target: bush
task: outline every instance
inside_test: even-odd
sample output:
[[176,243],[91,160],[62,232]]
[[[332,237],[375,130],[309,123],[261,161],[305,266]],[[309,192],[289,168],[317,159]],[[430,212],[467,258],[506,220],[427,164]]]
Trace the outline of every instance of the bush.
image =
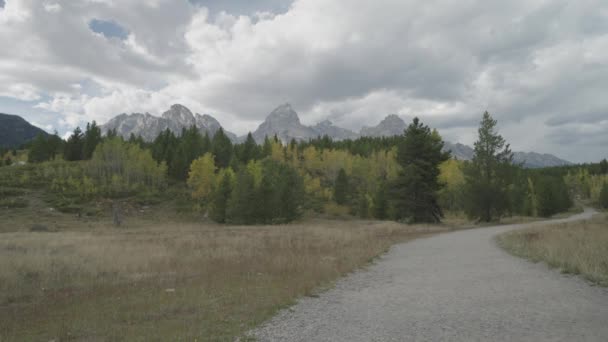
[[11,197],[20,196],[26,193],[23,190],[11,188],[0,188],[0,198],[5,197]]
[[27,200],[18,198],[16,199],[6,199],[0,200],[0,208],[14,209],[17,208],[24,208],[28,207],[29,203]]

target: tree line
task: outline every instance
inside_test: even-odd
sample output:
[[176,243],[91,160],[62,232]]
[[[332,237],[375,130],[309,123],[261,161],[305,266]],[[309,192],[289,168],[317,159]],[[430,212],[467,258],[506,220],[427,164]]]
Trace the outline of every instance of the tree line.
[[[59,158],[68,161],[92,160],[96,154],[108,156],[97,150],[107,150],[113,154],[129,156],[131,146],[137,146],[137,155],[147,152],[159,172],[169,179],[171,184],[183,184],[190,188],[192,207],[220,223],[248,224],[286,222],[296,219],[305,211],[332,213],[343,212],[365,218],[387,219],[411,222],[439,222],[447,211],[462,211],[472,220],[490,222],[508,215],[550,216],[571,207],[574,197],[588,189],[589,197],[603,198],[601,187],[581,180],[586,176],[572,176],[585,170],[587,177],[601,178],[608,170],[606,162],[575,167],[529,170],[513,163],[513,155],[507,142],[497,131],[497,123],[487,111],[481,119],[473,159],[469,161],[454,160],[443,150],[444,142],[439,134],[415,118],[401,136],[376,138],[364,137],[353,140],[335,141],[325,136],[305,142],[291,141],[285,144],[274,137],[267,137],[262,144],[257,144],[250,133],[241,143],[233,143],[221,128],[213,136],[194,127],[184,129],[177,135],[169,130],[163,131],[150,143],[140,137],[120,138],[114,130],[103,136],[95,122],[87,125],[84,132],[77,128],[65,142],[57,136],[37,137],[29,147],[29,160],[36,163]],[[103,166],[110,160],[102,159],[87,164],[99,174],[111,175],[114,169]],[[119,177],[146,177],[142,174],[127,172]],[[99,188],[110,189],[112,181],[103,180]],[[153,166],[145,166],[144,170],[152,170]],[[152,165],[147,160],[140,165]]]

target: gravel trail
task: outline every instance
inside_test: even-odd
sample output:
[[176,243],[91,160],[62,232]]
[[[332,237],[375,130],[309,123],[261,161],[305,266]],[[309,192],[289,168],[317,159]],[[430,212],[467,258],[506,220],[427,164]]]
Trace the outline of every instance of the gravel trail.
[[[267,323],[250,333],[259,341],[479,341],[608,341],[608,289],[592,286],[580,278],[561,274],[541,263],[537,264],[512,256],[497,247],[493,239],[498,233],[544,223],[501,226],[455,232],[416,240],[395,246],[376,263],[339,281],[334,288],[315,298],[304,297],[292,308],[282,311]],[[595,212],[588,210],[583,213],[557,222],[580,220],[590,218]]]

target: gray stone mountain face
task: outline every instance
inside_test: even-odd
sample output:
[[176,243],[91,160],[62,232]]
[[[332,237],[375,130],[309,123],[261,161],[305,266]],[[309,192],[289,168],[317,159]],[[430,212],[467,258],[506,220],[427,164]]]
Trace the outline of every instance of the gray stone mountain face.
[[256,130],[251,134],[256,142],[261,143],[264,141],[265,137],[272,137],[276,135],[283,143],[287,143],[294,139],[298,141],[305,141],[319,136],[313,128],[306,126],[301,123],[297,113],[293,109],[290,104],[285,104],[276,108]]
[[360,135],[356,133],[347,129],[342,128],[334,125],[331,121],[326,120],[319,123],[311,128],[318,134],[316,135],[321,137],[328,136],[337,141],[352,139],[357,139]]
[[[208,133],[211,137],[220,129],[221,125],[217,120],[209,115],[192,114],[190,110],[184,106],[177,104],[174,105],[160,117],[153,116],[148,113],[144,114],[138,113],[118,115],[107,123],[101,126],[102,133],[106,135],[109,130],[116,130],[118,135],[128,139],[131,135],[140,136],[146,141],[152,141],[163,131],[167,129],[171,130],[175,135],[181,135],[182,129],[192,127],[194,124],[202,134]],[[235,142],[237,138],[235,134],[225,131],[226,135]]]
[[[537,168],[570,165],[573,164],[550,154],[541,154],[533,152],[513,152],[513,162],[516,164],[521,164],[527,168]],[[466,145],[458,143],[454,144],[446,142],[444,146],[444,151],[451,151],[452,157],[461,160],[471,160],[474,155],[474,149]]]
[[372,127],[363,127],[361,130],[360,135],[363,136],[375,137],[400,135],[404,133],[404,131],[407,126],[405,122],[398,116],[394,114],[390,114],[376,126]]
[[[513,152],[513,159],[514,163],[521,164],[525,167],[530,168],[535,168],[555,166],[570,165],[571,163],[549,154],[541,154],[533,152]],[[392,114],[383,119],[377,126],[371,127],[364,127],[361,131],[361,136],[367,136],[376,137],[402,135],[407,125],[399,116]],[[451,151],[452,157],[461,160],[471,160],[474,155],[474,149],[469,146],[458,143],[453,144],[445,141],[444,151]]]

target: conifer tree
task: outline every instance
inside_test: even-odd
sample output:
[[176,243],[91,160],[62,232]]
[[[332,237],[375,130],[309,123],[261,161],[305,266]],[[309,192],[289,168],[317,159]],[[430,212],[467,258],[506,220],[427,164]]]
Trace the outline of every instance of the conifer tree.
[[254,139],[251,133],[248,133],[247,137],[245,141],[242,145],[242,148],[239,160],[240,159],[241,163],[246,164],[251,160],[255,160],[259,158],[258,148],[259,148]]
[[83,135],[81,129],[77,127],[72,134],[68,139],[65,145],[64,152],[64,159],[68,161],[73,161],[82,160],[83,154],[82,155],[83,149]]
[[388,218],[388,202],[386,184],[384,180],[379,186],[374,198],[373,205],[373,213],[374,217],[380,220],[384,220]]
[[479,137],[475,144],[473,160],[466,164],[464,169],[466,198],[465,203],[465,210],[470,218],[485,222],[489,222],[504,215],[509,209],[509,200],[508,189],[514,170],[512,164],[513,155],[508,145],[503,137],[497,133],[496,128],[497,121],[492,118],[489,113],[485,111],[478,131]]
[[91,124],[87,124],[87,126],[84,134],[83,149],[82,155],[83,159],[87,160],[91,159],[92,156],[95,149],[102,139],[101,131],[94,120]]
[[236,176],[236,182],[229,201],[228,203],[227,216],[227,222],[239,224],[253,224],[257,222],[256,207],[256,196],[253,176],[245,169],[241,169]]
[[439,222],[444,215],[438,203],[438,191],[444,186],[439,180],[441,162],[442,163],[449,159],[449,153],[441,152],[444,144],[439,134],[420,122],[418,118],[414,118],[413,122],[408,126],[398,146],[397,161],[402,168],[392,187],[391,198],[396,211],[397,219],[408,219],[411,223],[424,222]]
[[221,127],[215,134],[212,141],[212,151],[215,157],[216,165],[220,168],[225,168],[229,166],[231,161],[233,152],[233,148],[232,143],[228,137],[224,132]]
[[606,182],[604,182],[602,188],[600,192],[599,199],[599,204],[601,208],[608,209],[608,183]]
[[599,170],[600,174],[608,174],[608,161],[605,159],[603,159],[599,164]]
[[348,181],[348,177],[344,169],[341,168],[338,174],[334,184],[334,198],[337,204],[342,205],[347,204],[348,200],[348,190],[349,186]]
[[228,202],[233,191],[232,186],[232,175],[227,172],[222,175],[218,186],[214,193],[213,199],[211,204],[210,217],[216,222],[221,223],[225,223],[227,219]]
[[49,148],[46,137],[42,134],[38,134],[31,144],[28,155],[28,161],[31,163],[37,163],[49,160],[50,158]]

